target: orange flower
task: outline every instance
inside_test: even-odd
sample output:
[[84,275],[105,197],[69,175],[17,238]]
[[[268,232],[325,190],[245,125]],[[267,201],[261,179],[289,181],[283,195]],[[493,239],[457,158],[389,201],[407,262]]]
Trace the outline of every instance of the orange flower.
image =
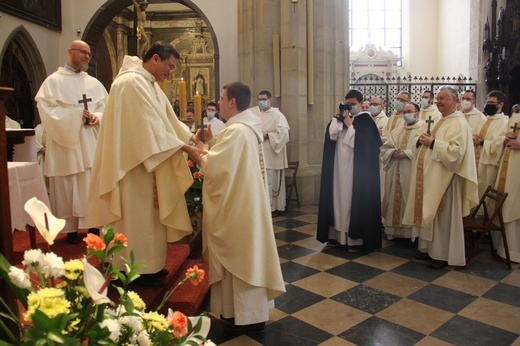
[[182,312],[176,311],[175,311],[169,320],[169,324],[174,328],[173,333],[177,338],[181,337],[186,335],[187,331],[187,317]]
[[125,246],[129,245],[127,243],[127,238],[124,234],[120,233],[116,233],[112,242],[112,243],[119,242],[123,245]]
[[193,161],[189,160],[187,162],[189,167],[193,167],[194,165]]
[[199,269],[197,265],[192,266],[194,267],[188,269],[185,274],[186,278],[190,280],[191,283],[195,286],[196,286],[204,280],[205,273],[203,269]]
[[195,179],[199,179],[200,177],[200,173],[198,172],[194,172],[193,175],[194,180]]
[[88,233],[86,238],[82,240],[87,244],[87,249],[90,249],[96,251],[105,250],[106,246],[102,239],[98,236],[92,233]]

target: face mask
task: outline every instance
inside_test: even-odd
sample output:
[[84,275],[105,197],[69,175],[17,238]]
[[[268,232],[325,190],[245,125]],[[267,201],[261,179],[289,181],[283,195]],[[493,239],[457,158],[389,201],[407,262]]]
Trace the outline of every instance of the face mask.
[[463,110],[467,110],[471,108],[472,106],[472,102],[468,100],[462,100],[461,103],[461,107]]
[[416,119],[415,118],[415,113],[404,113],[403,117],[405,122],[408,124],[412,124]]
[[425,108],[429,106],[430,104],[428,99],[422,98],[420,103],[422,108]]
[[207,112],[207,115],[208,119],[212,119],[215,115],[215,113],[213,112]]
[[498,109],[497,105],[487,104],[486,104],[484,108],[484,113],[489,116],[492,116],[496,114]]
[[370,114],[373,116],[377,115],[379,112],[379,107],[375,106],[370,106]]
[[404,107],[403,103],[402,103],[399,101],[395,101],[394,106],[397,112],[398,111],[402,111]]
[[264,109],[268,108],[268,100],[260,100],[259,102],[258,100],[258,105],[260,109]]
[[358,114],[360,112],[360,108],[359,105],[353,105],[350,110],[349,113],[354,116]]

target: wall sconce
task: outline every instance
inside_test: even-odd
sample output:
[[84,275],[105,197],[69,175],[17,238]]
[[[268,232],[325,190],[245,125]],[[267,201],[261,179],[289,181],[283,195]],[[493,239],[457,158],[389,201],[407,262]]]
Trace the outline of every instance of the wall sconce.
[[298,3],[298,0],[291,0],[291,2],[294,6],[293,8],[295,13],[295,5]]

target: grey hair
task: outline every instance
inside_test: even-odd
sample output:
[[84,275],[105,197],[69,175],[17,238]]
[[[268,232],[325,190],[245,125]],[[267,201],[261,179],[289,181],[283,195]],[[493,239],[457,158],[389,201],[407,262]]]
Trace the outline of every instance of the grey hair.
[[437,92],[437,93],[441,91],[442,90],[446,90],[449,94],[452,97],[458,99],[458,89],[457,89],[454,87],[449,85],[445,85],[440,87],[439,88]]

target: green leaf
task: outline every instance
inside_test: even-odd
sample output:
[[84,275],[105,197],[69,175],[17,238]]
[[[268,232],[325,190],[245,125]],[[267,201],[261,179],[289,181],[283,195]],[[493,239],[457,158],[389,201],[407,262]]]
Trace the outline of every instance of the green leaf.
[[118,252],[122,251],[126,249],[126,246],[122,245],[114,245],[108,250],[107,255],[111,255]]

